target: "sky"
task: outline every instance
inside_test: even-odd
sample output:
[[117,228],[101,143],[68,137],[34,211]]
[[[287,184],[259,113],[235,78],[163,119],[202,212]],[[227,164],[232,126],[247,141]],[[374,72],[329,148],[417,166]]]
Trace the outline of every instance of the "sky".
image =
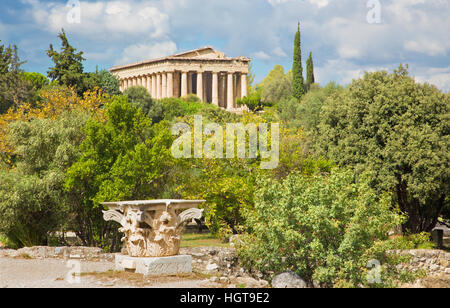
[[402,63],[409,65],[410,73],[419,82],[430,82],[447,93],[450,89],[450,0],[119,0],[115,1],[37,0],[1,0],[0,5],[0,44],[14,44],[18,46],[21,59],[27,61],[22,69],[45,74],[52,63],[45,53],[51,43],[59,50],[60,42],[56,35],[64,28],[72,46],[84,52],[86,72],[115,66],[173,54],[210,45],[230,57],[245,56],[252,59],[252,71],[256,77],[256,82],[260,82],[276,64],[282,65],[286,71],[291,69],[294,37],[299,22],[301,23],[302,53],[304,66],[310,51],[313,56],[316,80],[323,86],[331,81],[344,85],[363,75],[365,71],[373,71],[383,69],[391,71]]

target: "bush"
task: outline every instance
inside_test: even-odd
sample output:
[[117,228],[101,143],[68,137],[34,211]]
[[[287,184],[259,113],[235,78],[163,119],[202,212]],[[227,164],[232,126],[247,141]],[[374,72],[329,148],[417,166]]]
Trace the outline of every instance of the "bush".
[[364,77],[354,81],[347,90],[336,92],[322,109],[320,116],[319,130],[314,139],[318,151],[341,166],[351,167],[359,173],[369,170],[373,171],[372,187],[380,191],[393,191],[393,201],[409,217],[403,226],[403,231],[412,233],[429,232],[434,228],[442,211],[449,204],[450,178],[449,154],[450,150],[449,119],[450,95],[443,93],[432,85],[415,83],[414,78],[410,77],[406,68],[401,66],[391,74],[386,71],[366,73]]
[[[247,266],[255,267],[266,274],[283,272],[289,270],[296,272],[311,286],[316,283],[323,287],[346,287],[393,285],[394,279],[399,277],[393,265],[396,257],[386,254],[382,241],[387,240],[389,231],[402,221],[402,217],[392,209],[389,195],[380,195],[370,188],[367,177],[355,183],[352,172],[333,171],[329,177],[320,176],[308,177],[293,173],[281,182],[265,179],[259,181],[255,199],[255,212],[250,214],[247,221],[251,232],[247,237],[246,244],[238,251]],[[383,267],[382,282],[371,285],[367,282],[368,262],[374,259],[379,260]]]
[[66,226],[70,216],[68,202],[63,190],[65,171],[76,159],[78,154],[78,147],[84,136],[83,127],[87,120],[87,115],[77,112],[65,114],[58,120],[42,119],[35,119],[29,122],[16,121],[9,125],[9,140],[15,148],[18,155],[16,167],[10,170],[0,170],[0,231],[8,237],[11,246],[16,247],[39,245],[47,245],[47,235],[53,231],[60,230]]

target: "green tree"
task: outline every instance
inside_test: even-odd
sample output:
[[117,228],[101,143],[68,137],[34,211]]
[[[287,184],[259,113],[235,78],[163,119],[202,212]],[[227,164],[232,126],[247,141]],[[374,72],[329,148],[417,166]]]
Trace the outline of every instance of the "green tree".
[[47,238],[50,233],[68,226],[71,215],[68,199],[63,190],[66,169],[77,159],[79,152],[78,147],[84,136],[83,128],[87,120],[87,115],[79,112],[73,112],[65,114],[57,120],[45,119],[35,119],[28,122],[17,121],[10,124],[8,137],[9,141],[15,148],[18,155],[15,168],[8,170],[0,170],[0,232],[6,235],[13,244],[17,247],[39,245],[47,245]]
[[23,103],[28,100],[30,100],[34,93],[31,84],[23,77],[23,73],[20,66],[26,63],[19,60],[17,45],[5,47],[4,45],[0,45],[0,115],[6,112],[10,107],[17,108]]
[[300,22],[298,25],[298,30],[295,36],[294,45],[293,66],[292,73],[293,71],[292,90],[292,96],[297,99],[300,100],[303,95],[304,95],[305,91],[304,86],[303,69],[302,64],[301,43]]
[[111,230],[103,221],[100,202],[116,200],[157,199],[166,191],[169,176],[174,164],[170,149],[173,139],[165,121],[152,126],[151,120],[144,115],[142,111],[129,103],[127,97],[118,96],[107,106],[106,115],[106,122],[90,120],[86,127],[86,137],[81,146],[81,158],[69,168],[65,185],[66,190],[78,200],[79,210],[89,215],[89,223],[80,232],[79,236],[85,240],[88,245],[99,245],[116,251],[117,247],[112,247],[112,243],[109,234]]
[[314,66],[312,56],[312,52],[310,52],[309,57],[306,63],[306,71],[307,69],[306,78],[306,84],[305,86],[307,91],[309,91],[311,87],[311,85],[315,83],[314,70]]
[[101,71],[96,70],[96,72],[84,73],[83,85],[85,90],[93,90],[96,88],[102,89],[102,92],[107,94],[110,96],[119,95],[121,94],[120,87],[120,82],[118,78],[110,73],[109,71],[105,70],[99,70]]
[[85,80],[86,76],[83,72],[83,66],[82,62],[85,61],[82,51],[77,52],[76,48],[72,47],[69,42],[64,29],[57,35],[61,39],[62,47],[60,52],[54,50],[52,43],[47,51],[47,55],[53,60],[55,66],[50,68],[47,73],[49,78],[56,81],[61,85],[73,87],[81,97],[86,89]]
[[128,101],[133,105],[139,108],[145,113],[143,114],[147,114],[151,111],[150,110],[154,104],[154,102],[151,96],[146,88],[141,86],[136,86],[128,88],[123,92],[123,95],[128,97]]
[[333,160],[340,166],[352,166],[358,174],[365,170],[372,170],[374,176],[372,185],[380,191],[388,191],[393,193],[393,201],[409,218],[403,226],[404,231],[416,233],[423,231],[429,232],[433,229],[442,210],[449,203],[450,169],[449,163],[450,157],[449,115],[450,99],[449,94],[443,94],[433,85],[416,83],[408,74],[407,68],[401,66],[391,74],[385,71],[366,73],[362,79],[355,80],[347,90],[335,94],[323,108],[320,117],[319,131],[315,137],[319,152]]
[[292,83],[292,72],[284,73],[284,68],[280,65],[275,65],[275,67],[271,70],[263,81],[257,86],[258,90],[261,94],[261,98],[263,102],[270,103],[276,103],[283,99],[291,97]]
[[[395,286],[395,280],[401,277],[394,266],[399,261],[397,257],[385,252],[389,247],[382,242],[387,240],[389,231],[403,220],[397,212],[392,210],[389,195],[378,193],[369,186],[370,179],[363,177],[356,183],[352,172],[334,170],[330,176],[319,176],[307,177],[293,172],[284,180],[259,179],[255,198],[255,212],[250,212],[246,223],[251,231],[238,253],[246,266],[259,269],[266,275],[276,274],[290,270],[295,272],[306,281],[309,286],[317,285],[325,287]],[[374,259],[378,260],[382,267],[381,281],[371,285],[367,278],[368,262]]]
[[265,105],[262,101],[261,97],[259,93],[260,92],[254,92],[247,96],[237,100],[237,104],[238,106],[242,106],[243,105],[248,107],[248,109],[254,112],[257,111],[262,110]]

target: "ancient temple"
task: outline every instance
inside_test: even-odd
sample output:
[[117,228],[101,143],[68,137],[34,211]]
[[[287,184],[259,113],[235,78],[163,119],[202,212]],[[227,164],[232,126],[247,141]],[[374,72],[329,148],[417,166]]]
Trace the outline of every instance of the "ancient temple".
[[152,97],[158,99],[174,97],[184,97],[190,94],[195,94],[204,102],[208,102],[230,111],[237,110],[236,99],[247,96],[247,76],[249,72],[250,59],[245,57],[227,58],[224,53],[217,51],[210,47],[206,47],[162,58],[148,60],[136,63],[110,68],[111,73],[119,77],[121,84],[121,92],[129,87],[138,85],[146,87]]

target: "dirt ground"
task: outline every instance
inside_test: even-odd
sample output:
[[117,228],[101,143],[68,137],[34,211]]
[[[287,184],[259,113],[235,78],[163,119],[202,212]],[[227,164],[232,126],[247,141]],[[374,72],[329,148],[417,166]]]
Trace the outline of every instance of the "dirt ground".
[[0,258],[0,288],[39,288],[43,287],[48,288],[127,288],[140,287],[157,288],[189,288],[220,287],[220,285],[210,282],[207,278],[196,274],[180,276],[173,276],[153,278],[146,278],[141,275],[133,273],[119,273],[113,271],[114,263],[110,262],[98,262],[80,261],[80,275],[71,274],[78,269],[76,263],[68,263],[67,261],[58,259],[32,259],[10,258]]

